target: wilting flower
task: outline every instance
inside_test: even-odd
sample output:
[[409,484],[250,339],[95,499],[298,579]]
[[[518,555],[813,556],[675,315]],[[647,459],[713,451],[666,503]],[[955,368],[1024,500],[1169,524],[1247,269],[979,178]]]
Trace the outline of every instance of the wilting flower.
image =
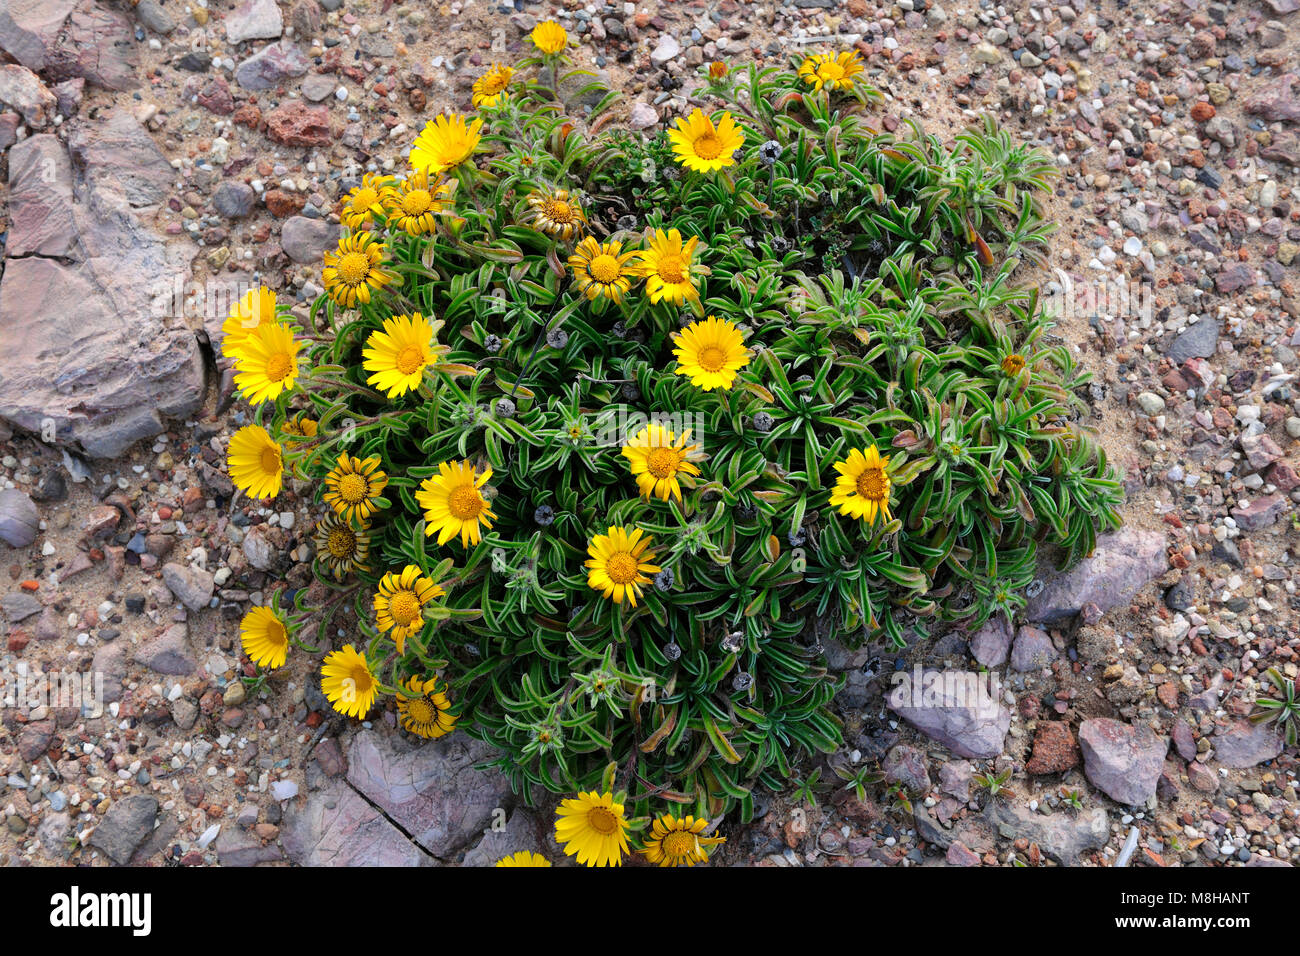
[[689,428],[677,439],[671,430],[655,422],[645,426],[622,447],[622,455],[628,459],[642,496],[648,499],[652,495],[666,501],[671,496],[681,501],[681,481],[693,484],[690,476],[700,475],[699,468],[692,462],[703,459],[699,444],[688,444],[690,433]]
[[845,460],[835,463],[834,468],[839,474],[829,502],[833,506],[839,506],[840,513],[855,519],[865,518],[869,524],[874,524],[878,513],[887,521],[892,518],[889,508],[891,481],[886,469],[889,462],[889,456],[881,457],[874,444],[863,450],[853,449]]
[[274,498],[280,491],[283,475],[282,448],[265,429],[257,425],[249,425],[238,430],[231,438],[228,451],[228,470],[230,478],[237,488],[253,498],[262,499]]
[[289,633],[285,623],[273,608],[265,606],[255,606],[243,616],[240,627],[240,638],[244,652],[254,664],[271,669],[277,668],[285,664],[289,643]]
[[713,61],[709,64],[708,71],[709,77],[714,80],[719,80],[725,77],[729,71],[728,65],[722,61]]
[[393,177],[372,173],[368,173],[363,176],[361,184],[350,191],[344,200],[340,216],[343,223],[350,229],[354,231],[373,219],[374,214],[383,214],[382,198]]
[[647,563],[655,559],[654,550],[650,548],[652,538],[637,527],[629,532],[624,526],[609,526],[607,535],[594,535],[588,549],[590,557],[585,563],[588,573],[588,585],[621,605],[625,595],[633,608],[642,592],[642,585],[650,583],[652,575],[662,570],[659,566]]
[[495,516],[481,491],[482,486],[491,478],[492,470],[489,466],[478,473],[469,460],[458,462],[446,462],[439,464],[439,474],[425,479],[415,494],[416,501],[424,511],[427,536],[438,533],[438,545],[444,544],[459,534],[463,547],[478,545],[481,539],[481,528],[491,529]]
[[561,25],[551,19],[537,25],[530,34],[530,39],[541,53],[551,55],[558,54],[564,50],[568,41],[567,33]]
[[442,322],[433,323],[418,313],[385,318],[380,330],[373,331],[368,338],[363,353],[363,369],[372,373],[365,381],[385,392],[388,398],[395,398],[419,387],[423,381],[425,369],[436,362],[446,348],[435,343],[435,334]]
[[369,303],[372,289],[378,289],[394,281],[397,275],[383,268],[386,250],[383,244],[374,240],[370,233],[363,232],[342,238],[336,251],[324,253],[323,280],[327,291],[336,303],[345,308],[353,308],[359,303]]
[[768,140],[761,145],[759,149],[759,155],[762,162],[767,165],[774,165],[781,156],[783,149],[782,145],[776,140]]
[[649,248],[639,253],[639,261],[635,268],[638,274],[646,278],[646,291],[653,304],[665,300],[675,305],[683,305],[686,299],[697,299],[698,295],[692,272],[708,273],[703,267],[693,266],[692,259],[699,241],[698,237],[693,237],[684,243],[678,229],[671,229],[667,233],[657,228],[649,241]]
[[592,867],[621,865],[623,855],[628,852],[627,832],[629,824],[625,818],[623,804],[615,803],[611,793],[600,794],[593,792],[579,792],[577,798],[563,800],[557,809],[556,838],[564,847],[566,855],[576,856],[579,863]]
[[675,817],[671,814],[665,814],[654,821],[649,835],[644,844],[643,854],[648,863],[657,863],[660,867],[690,866],[708,861],[708,848],[725,842],[725,837],[704,837],[700,835],[707,826],[707,819],[696,819],[692,816]]
[[304,413],[300,413],[295,416],[285,418],[280,427],[280,432],[284,435],[300,438],[313,438],[318,434],[319,422],[309,417]]
[[451,703],[446,692],[447,688],[436,676],[423,680],[412,676],[398,686],[405,692],[397,694],[398,719],[404,729],[420,737],[428,739],[440,738],[452,732],[458,718],[450,713]]
[[231,309],[222,326],[222,354],[228,358],[237,358],[247,337],[263,325],[278,323],[276,293],[263,286],[245,293]]
[[389,224],[413,236],[423,235],[433,232],[437,215],[447,211],[452,206],[450,184],[443,180],[431,185],[429,172],[426,168],[414,171],[398,184],[386,190],[382,198]]
[[533,224],[540,231],[566,241],[584,229],[586,217],[576,199],[572,198],[567,190],[558,189],[551,191],[535,191],[528,198],[528,202],[533,211]]
[[508,96],[508,88],[515,70],[507,66],[494,64],[473,83],[472,102],[476,108],[491,107],[496,105]]
[[1025,358],[1020,353],[1014,353],[1008,355],[1001,360],[1000,367],[1003,373],[1010,377],[1016,377],[1026,366]]
[[748,364],[752,352],[743,344],[743,338],[738,328],[729,321],[710,316],[706,320],[693,322],[673,337],[676,347],[673,351],[678,363],[677,374],[689,376],[691,383],[707,391],[717,388],[730,389],[739,370]]
[[281,393],[294,387],[298,373],[298,353],[300,345],[289,328],[279,323],[264,324],[245,338],[236,362],[235,384],[243,396],[252,404],[274,401]]
[[552,867],[551,862],[540,854],[531,851],[523,850],[510,855],[503,858],[496,863],[494,867]]
[[461,164],[472,156],[479,143],[483,119],[475,119],[470,123],[461,114],[439,114],[434,120],[429,122],[415,140],[409,155],[410,166],[417,170],[426,170],[432,174],[437,174]]
[[336,710],[346,716],[362,718],[370,711],[378,691],[378,682],[374,676],[365,657],[355,649],[353,645],[349,644],[328,654],[323,661],[321,671],[322,676],[321,687],[322,692]]
[[602,244],[592,237],[586,237],[578,243],[573,254],[567,260],[574,274],[574,280],[577,291],[586,295],[589,300],[604,298],[620,304],[623,295],[628,292],[635,268],[628,264],[638,256],[636,250],[626,253],[621,253],[621,243],[615,240]]
[[852,88],[855,76],[863,71],[864,67],[856,50],[842,52],[837,55],[823,54],[813,54],[805,58],[798,71],[800,77],[818,92],[825,88],[831,90],[847,90]]
[[332,512],[320,519],[315,526],[314,539],[318,556],[336,580],[341,580],[349,573],[357,569],[366,570],[370,540],[368,529],[358,530]]
[[420,568],[414,565],[408,565],[400,572],[387,572],[381,580],[373,600],[377,625],[382,632],[388,633],[396,643],[399,654],[403,653],[406,638],[419,633],[424,625],[423,610],[426,605],[445,594],[444,590],[424,575]]
[[380,460],[379,456],[371,456],[363,460],[358,457],[351,457],[344,451],[339,457],[334,468],[326,475],[323,499],[340,516],[349,522],[365,522],[378,511],[380,506],[377,501],[388,483],[387,475],[379,468]]
[[734,154],[744,143],[744,132],[734,121],[730,114],[724,112],[716,127],[712,121],[697,107],[686,119],[678,118],[675,129],[669,131],[668,135],[678,161],[687,168],[701,172],[709,172],[733,165],[735,161]]

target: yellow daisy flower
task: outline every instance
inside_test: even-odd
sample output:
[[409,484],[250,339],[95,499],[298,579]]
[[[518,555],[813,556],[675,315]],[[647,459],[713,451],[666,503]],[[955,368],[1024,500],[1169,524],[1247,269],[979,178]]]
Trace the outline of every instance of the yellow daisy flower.
[[573,254],[568,259],[568,263],[574,274],[574,280],[577,291],[586,295],[592,301],[602,297],[619,304],[629,289],[631,277],[636,273],[628,264],[639,255],[635,250],[627,253],[621,253],[621,243],[617,240],[602,244],[592,237],[586,237],[578,243]]
[[340,215],[341,221],[350,229],[355,231],[368,222],[372,221],[374,215],[383,213],[382,197],[392,181],[392,177],[373,173],[367,173],[363,175],[361,186],[354,187],[345,198]]
[[404,729],[422,738],[435,739],[445,736],[453,731],[458,718],[449,712],[452,706],[446,692],[446,686],[435,676],[425,680],[412,676],[398,686],[410,695],[397,695],[398,719]]
[[414,236],[432,233],[435,227],[435,216],[452,208],[450,184],[442,180],[431,186],[429,170],[415,170],[399,184],[386,190],[382,200],[390,226]]
[[855,519],[865,518],[869,524],[874,524],[878,513],[883,515],[885,521],[891,520],[892,516],[889,506],[891,483],[887,470],[889,456],[881,457],[874,444],[863,450],[853,449],[845,460],[835,463],[834,468],[839,474],[830,499],[830,505],[839,507],[839,513]]
[[240,638],[244,652],[254,664],[271,669],[278,668],[286,662],[289,645],[289,634],[286,625],[273,608],[265,606],[255,606],[243,616],[240,627]]
[[857,50],[841,52],[837,55],[823,54],[813,54],[805,58],[798,71],[799,76],[809,85],[819,92],[824,88],[831,90],[850,90],[853,86],[855,77],[864,70],[864,66],[858,55]]
[[665,501],[671,496],[681,501],[681,483],[686,482],[688,488],[693,486],[693,480],[688,476],[698,476],[700,471],[693,462],[704,458],[699,444],[689,444],[690,430],[686,431],[676,440],[673,431],[656,423],[649,423],[633,436],[622,449],[622,455],[628,459],[642,496],[647,499],[653,495]]
[[335,579],[341,581],[349,573],[355,570],[366,570],[370,537],[367,529],[357,530],[332,512],[320,519],[315,526],[314,539],[319,560],[327,567]]
[[563,800],[557,809],[556,838],[564,847],[567,856],[576,856],[579,863],[593,867],[621,865],[623,856],[629,850],[627,836],[629,824],[625,818],[623,804],[614,803],[612,793],[598,794],[594,792],[579,792],[577,798]]
[[409,155],[410,164],[414,170],[426,170],[433,175],[460,165],[471,157],[479,144],[482,119],[475,119],[469,124],[461,114],[439,114],[433,121],[429,122],[415,140]]
[[661,867],[692,866],[696,863],[708,863],[708,848],[725,842],[725,837],[704,837],[700,835],[707,826],[708,821],[690,816],[683,818],[665,814],[654,821],[649,835],[644,844],[643,854],[647,862],[656,863]]
[[389,632],[396,644],[399,654],[403,653],[406,638],[420,632],[424,627],[423,609],[426,604],[444,595],[445,591],[425,576],[418,566],[408,565],[400,572],[387,572],[379,583],[378,590],[373,599],[377,625],[381,632]]
[[540,854],[530,851],[519,851],[501,859],[496,863],[494,867],[552,867],[551,862]]
[[691,263],[699,238],[693,237],[684,243],[678,229],[671,229],[667,233],[657,228],[649,241],[649,248],[639,252],[639,262],[635,267],[636,273],[646,278],[646,291],[653,303],[664,301],[680,306],[688,299],[698,299],[693,273],[708,274],[708,269]]
[[283,476],[282,448],[262,426],[250,425],[238,430],[231,438],[228,451],[228,470],[230,478],[237,488],[253,498],[260,499],[274,498],[280,492]]
[[459,534],[463,547],[478,546],[481,539],[481,528],[491,529],[495,516],[480,489],[492,477],[492,469],[485,466],[482,472],[477,472],[469,460],[458,462],[443,462],[438,465],[439,474],[425,479],[415,494],[416,501],[424,511],[427,537],[438,533],[437,544],[443,545]]
[[390,398],[395,398],[420,387],[426,368],[435,363],[447,349],[436,344],[434,335],[443,322],[431,323],[419,313],[385,318],[381,330],[373,331],[369,336],[363,354],[363,368],[372,374],[367,377],[367,383],[380,389]]
[[222,326],[222,353],[226,358],[237,359],[247,337],[263,325],[278,323],[277,298],[274,292],[264,286],[245,293],[231,309]]
[[673,351],[678,363],[676,374],[689,376],[692,384],[706,391],[716,388],[731,389],[738,371],[748,364],[752,353],[743,343],[742,335],[735,325],[729,321],[710,316],[706,320],[693,322],[673,337],[676,347]]
[[355,308],[357,304],[370,302],[373,289],[378,289],[396,280],[396,274],[383,268],[387,248],[366,231],[340,239],[337,251],[324,253],[323,280],[327,291],[336,303],[345,308]]
[[556,21],[548,20],[537,25],[530,34],[530,39],[540,52],[550,55],[558,54],[564,50],[568,42],[567,32]]
[[255,332],[246,337],[236,362],[235,384],[243,396],[253,405],[275,400],[281,393],[294,387],[299,370],[298,355],[300,344],[287,326],[277,323],[261,325]]
[[364,523],[380,509],[375,500],[380,497],[388,482],[386,474],[379,469],[380,459],[376,455],[363,460],[343,452],[339,457],[334,468],[326,476],[323,500],[332,507],[335,513],[349,522]]
[[528,197],[528,202],[534,211],[533,224],[539,231],[566,241],[584,229],[586,217],[576,199],[572,198],[567,190],[557,189],[549,192],[535,191]]
[[363,718],[370,711],[378,692],[379,684],[372,672],[365,657],[355,649],[353,645],[348,644],[341,649],[330,653],[324,659],[321,670],[321,691],[337,712],[349,717]]
[[495,106],[508,97],[508,89],[514,73],[513,69],[505,65],[494,64],[473,83],[472,106],[479,108]]
[[717,126],[697,108],[685,119],[677,118],[675,129],[669,131],[668,135],[678,162],[686,168],[701,172],[709,172],[734,165],[736,151],[742,147],[745,139],[743,130],[736,125],[731,115],[724,112]]
[[637,598],[641,596],[641,586],[651,582],[649,575],[657,574],[662,568],[646,562],[654,560],[655,552],[650,547],[652,538],[637,527],[629,531],[622,526],[610,526],[607,535],[594,535],[588,549],[590,557],[584,565],[588,570],[588,584],[592,589],[602,592],[602,596],[621,604],[625,596],[632,607],[636,606]]

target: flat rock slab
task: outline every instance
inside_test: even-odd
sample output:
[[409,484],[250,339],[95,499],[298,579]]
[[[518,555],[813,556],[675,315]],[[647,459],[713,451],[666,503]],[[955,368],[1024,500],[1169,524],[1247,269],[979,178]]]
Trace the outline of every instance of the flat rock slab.
[[931,738],[947,747],[958,756],[984,759],[1001,755],[1012,714],[998,699],[988,700],[987,685],[969,672],[929,670],[896,674],[897,681],[887,694],[888,706],[903,719]]
[[490,828],[479,843],[466,852],[460,865],[470,867],[493,867],[503,858],[522,851],[529,851],[546,856],[548,850],[552,851],[556,849],[552,829],[550,841],[544,840],[545,824],[535,814],[523,808],[514,811],[504,825],[498,828]]
[[378,810],[343,781],[335,780],[302,801],[291,802],[286,812],[281,832],[281,843],[288,858],[299,866],[369,866],[417,867],[436,865],[436,861],[412,842]]
[[1168,747],[1168,741],[1156,735],[1145,725],[1134,726],[1109,718],[1086,719],[1080,726],[1078,738],[1084,761],[1085,775],[1092,784],[1119,803],[1136,806],[1144,805],[1155,795]]
[[509,783],[498,771],[475,771],[474,766],[496,755],[487,745],[458,734],[436,741],[411,743],[392,733],[382,733],[372,729],[359,732],[349,745],[347,781],[430,853],[447,860],[487,829],[494,819],[503,819],[515,801]]
[[116,863],[123,866],[129,863],[133,853],[153,831],[158,809],[158,801],[152,796],[137,794],[114,802],[89,839],[90,845],[100,850]]
[[1247,769],[1279,756],[1282,750],[1282,739],[1278,733],[1275,724],[1253,723],[1247,719],[1217,729],[1211,739],[1214,751],[1214,757],[1220,765],[1232,769]]
[[142,126],[125,110],[101,114],[94,122],[70,121],[67,149],[55,135],[36,135],[13,148],[10,169],[11,204],[16,216],[0,293],[0,353],[7,357],[0,371],[0,419],[96,457],[116,457],[137,440],[163,432],[168,418],[185,418],[199,409],[204,393],[204,367],[194,333],[186,326],[175,290],[183,287],[196,248],[186,240],[167,242],[144,223],[167,195],[175,172]]
[[1042,590],[1028,601],[1024,616],[1032,623],[1053,624],[1073,618],[1085,605],[1092,604],[1104,612],[1128,602],[1142,586],[1167,570],[1166,539],[1163,533],[1126,528],[1118,532],[1099,537],[1093,555],[1080,561],[1074,568],[1062,574],[1050,576]]
[[1104,808],[1096,807],[1076,815],[1069,812],[1058,812],[1047,815],[997,799],[991,799],[983,814],[988,821],[1003,837],[1017,839],[1022,837],[1038,845],[1045,854],[1063,865],[1073,865],[1082,853],[1105,846],[1109,838],[1109,820]]

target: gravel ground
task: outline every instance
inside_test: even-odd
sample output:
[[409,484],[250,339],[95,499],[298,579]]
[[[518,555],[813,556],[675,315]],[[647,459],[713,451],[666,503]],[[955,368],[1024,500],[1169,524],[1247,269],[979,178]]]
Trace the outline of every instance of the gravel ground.
[[[905,650],[827,648],[845,675],[846,750],[804,768],[815,800],[763,796],[754,825],[729,825],[719,862],[735,865],[1114,865],[1135,828],[1131,866],[1287,864],[1298,851],[1295,753],[1245,723],[1267,667],[1297,677],[1300,406],[1294,381],[1300,340],[1300,86],[1293,88],[1300,1],[940,5],[932,0],[574,5],[312,1],[82,3],[72,16],[103,16],[122,38],[70,73],[30,63],[0,67],[0,131],[10,183],[0,189],[10,246],[0,302],[21,295],[21,196],[12,159],[33,135],[72,140],[79,125],[126,113],[145,128],[174,173],[155,201],[130,203],[140,227],[186,258],[200,289],[261,280],[303,304],[319,293],[319,253],[337,231],[335,205],[365,168],[392,168],[427,114],[467,107],[478,68],[523,54],[526,31],[551,15],[581,38],[574,57],[628,94],[621,111],[638,128],[679,114],[702,61],[780,63],[793,51],[858,45],[890,121],[916,117],[944,140],[990,112],[1017,136],[1050,149],[1063,174],[1050,208],[1060,228],[1041,287],[1064,305],[1057,334],[1096,375],[1089,423],[1126,476],[1125,530],[1064,581],[1045,571],[1023,627],[944,636]],[[0,656],[5,693],[42,672],[104,672],[106,711],[8,706],[0,714],[0,864],[478,863],[520,847],[555,854],[544,838],[549,808],[530,814],[489,774],[464,793],[440,794],[440,781],[478,753],[464,742],[404,750],[385,714],[363,731],[332,718],[313,683],[316,658],[300,653],[252,698],[239,681],[238,618],[273,580],[308,587],[310,501],[293,488],[270,510],[234,504],[221,471],[225,442],[244,416],[232,408],[229,370],[196,373],[193,402],[164,432],[114,458],[80,461],[22,428],[0,432],[0,506],[6,645]],[[1001,708],[988,721],[886,708],[892,674],[976,662],[999,675]],[[878,763],[887,777],[860,802],[834,770]],[[168,314],[166,326],[214,335],[222,316],[188,308]],[[428,782],[415,803],[398,800],[396,778]],[[0,22],[0,46],[19,59],[21,30]]]

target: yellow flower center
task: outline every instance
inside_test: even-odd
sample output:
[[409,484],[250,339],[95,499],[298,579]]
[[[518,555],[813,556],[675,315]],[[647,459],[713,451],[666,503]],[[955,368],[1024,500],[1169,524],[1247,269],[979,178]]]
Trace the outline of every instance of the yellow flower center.
[[407,714],[414,722],[422,724],[433,723],[437,716],[437,709],[427,697],[407,698],[406,703]]
[[710,345],[700,351],[697,360],[699,365],[704,371],[715,374],[721,371],[725,365],[726,355],[723,349],[717,346]]
[[828,61],[819,66],[818,73],[824,82],[835,82],[843,79],[845,72],[842,66],[837,61]]
[[412,375],[422,368],[424,364],[424,353],[418,346],[412,345],[406,347],[399,355],[396,361],[397,368],[404,375]]
[[352,666],[348,677],[352,682],[353,687],[358,698],[370,693],[374,686],[374,680],[368,669],[362,665],[358,664]]
[[338,261],[336,268],[339,276],[345,284],[353,286],[362,284],[368,276],[370,271],[370,258],[363,253],[354,251],[343,255]]
[[353,198],[351,206],[352,210],[357,213],[363,213],[369,211],[378,201],[378,195],[374,189],[369,187],[363,187],[358,190]]
[[509,81],[509,77],[503,72],[493,72],[484,77],[482,81],[482,92],[490,95],[494,95],[502,91],[507,85]]
[[459,487],[452,491],[448,500],[448,509],[452,516],[463,521],[476,520],[486,504],[477,489],[472,484]]
[[284,646],[287,642],[287,632],[282,622],[277,619],[273,619],[267,623],[264,637],[267,642],[277,646]]
[[277,474],[281,469],[281,456],[278,448],[272,447],[268,447],[263,450],[260,457],[260,463],[263,470],[270,474]]
[[367,497],[369,490],[369,482],[362,476],[352,472],[341,477],[337,484],[338,493],[343,500],[351,505],[361,502]]
[[330,554],[337,559],[345,559],[353,555],[356,547],[356,539],[354,533],[348,529],[339,528],[331,531],[327,539],[327,547]]
[[430,194],[426,190],[417,189],[409,192],[404,195],[401,202],[401,207],[404,213],[409,216],[420,216],[424,214],[430,209],[432,202]]
[[394,593],[389,601],[389,614],[397,624],[404,627],[410,625],[419,615],[421,608],[421,604],[414,592],[404,590]]
[[687,831],[677,830],[666,835],[662,841],[662,849],[667,856],[676,858],[685,857],[693,853],[696,845],[694,835]]
[[862,497],[869,500],[880,501],[886,497],[888,484],[882,469],[878,468],[867,468],[859,475],[856,482],[857,493]]
[[697,156],[706,160],[714,160],[720,155],[723,149],[723,144],[719,137],[713,132],[707,132],[694,141],[694,150]]
[[614,583],[624,585],[632,583],[637,579],[639,571],[638,560],[630,553],[625,551],[615,553],[608,558],[606,564],[606,573]]
[[280,382],[289,376],[292,366],[290,355],[283,353],[271,355],[266,366],[266,377],[273,382]]
[[618,819],[612,811],[604,807],[594,807],[589,810],[587,818],[588,825],[599,834],[606,836],[615,833],[618,827]]
[[669,477],[675,473],[680,462],[680,453],[675,449],[663,447],[657,447],[650,451],[647,457],[647,469],[655,478],[662,479]]
[[572,206],[568,203],[561,200],[552,199],[547,201],[544,210],[547,217],[555,222],[564,223],[568,223],[574,220],[574,214]]
[[670,255],[660,258],[657,264],[656,271],[660,279],[666,284],[683,284],[686,280],[687,264],[683,257],[676,255]]
[[621,276],[621,268],[617,259],[610,254],[602,254],[591,260],[588,265],[588,274],[599,283],[606,284],[615,282]]
[[582,429],[578,426],[571,426],[568,433],[571,440],[576,441],[582,437]]

